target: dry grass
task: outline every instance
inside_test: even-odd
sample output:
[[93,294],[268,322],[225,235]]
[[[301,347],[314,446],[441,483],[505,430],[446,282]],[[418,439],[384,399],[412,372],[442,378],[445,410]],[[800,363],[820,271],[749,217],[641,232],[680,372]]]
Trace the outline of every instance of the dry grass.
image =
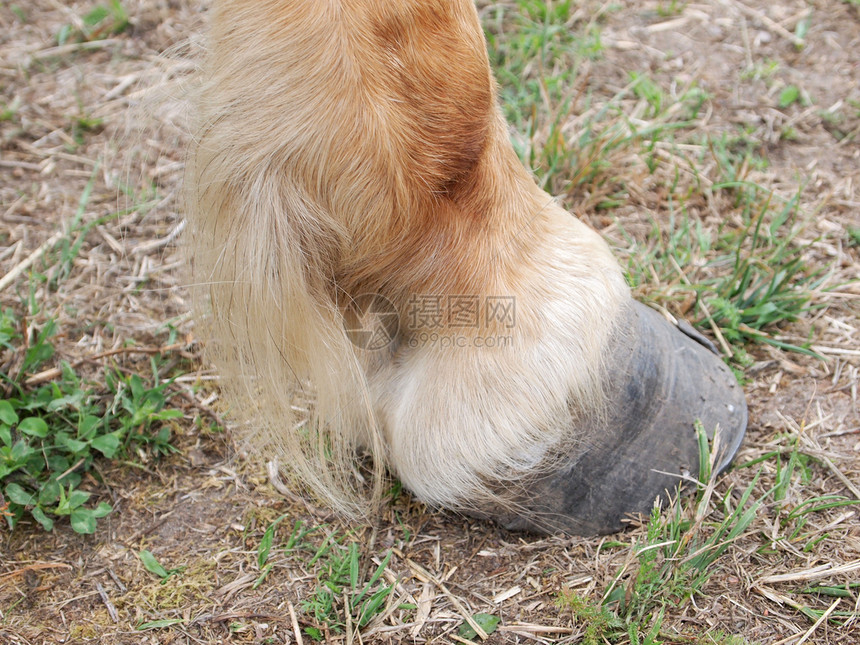
[[[860,643],[860,511],[850,504],[803,512],[829,496],[860,500],[860,418],[857,397],[860,349],[860,215],[860,17],[856,3],[825,0],[582,3],[567,27],[598,36],[603,51],[579,53],[570,106],[559,121],[563,141],[589,141],[534,158],[549,188],[606,235],[635,274],[638,293],[679,313],[696,313],[692,288],[726,269],[712,260],[714,248],[698,249],[675,268],[665,259],[675,225],[688,220],[714,235],[744,229],[744,207],[725,183],[727,162],[736,162],[735,179],[764,186],[777,202],[798,197],[795,253],[826,278],[811,294],[815,309],[771,332],[785,342],[810,344],[826,361],[761,344],[746,346],[751,359],[743,365],[751,414],[750,432],[735,469],[718,482],[698,530],[707,537],[723,517],[722,498],[735,505],[747,486],[762,504],[748,528],[729,545],[698,592],[687,598],[680,578],[649,599],[642,578],[647,525],[605,539],[535,538],[426,508],[399,493],[381,515],[363,526],[345,527],[268,476],[264,462],[243,453],[240,431],[224,432],[214,375],[200,363],[176,245],[183,224],[177,197],[185,141],[180,107],[170,99],[156,110],[138,110],[148,96],[181,96],[181,82],[194,67],[185,57],[157,58],[170,47],[193,57],[202,22],[196,1],[124,0],[131,28],[106,39],[56,45],[65,24],[80,30],[93,3],[34,0],[0,5],[0,306],[12,309],[36,329],[52,317],[58,320],[57,358],[73,363],[81,376],[99,383],[107,366],[147,375],[151,356],[160,354],[164,373],[178,373],[172,403],[186,413],[171,429],[179,454],[127,464],[105,462],[81,484],[115,507],[94,536],[80,536],[61,523],[50,534],[27,522],[0,536],[0,642],[13,644],[72,643],[309,643],[308,627],[339,643],[463,642],[459,625],[481,611],[502,618],[489,643],[579,643],[602,624],[599,606],[604,594],[621,588],[621,601],[641,612],[642,633],[602,632],[611,643],[641,642],[663,609],[660,643],[730,643],[720,632],[763,644]],[[377,583],[391,588],[376,618],[360,631],[344,608],[356,598],[349,588],[334,595],[333,610],[344,630],[338,634],[314,618],[310,607],[333,564],[323,545],[357,543],[363,581],[391,554]],[[630,90],[630,70],[646,74],[674,106],[693,83],[709,95],[701,110],[671,137],[668,133],[680,114],[655,112],[646,96]],[[532,135],[518,134],[521,149],[554,150],[552,120],[543,116]],[[182,569],[164,582],[144,567],[138,555],[145,548],[167,569]],[[660,127],[658,141],[642,135],[617,146],[612,133]],[[284,514],[264,563],[259,552],[267,527]],[[297,520],[315,531],[285,551]],[[147,117],[145,136],[128,135],[128,114],[136,118]],[[517,9],[516,3],[481,3],[485,16]],[[559,114],[550,87],[536,113]],[[528,62],[525,73],[549,78],[560,71]],[[787,87],[798,87],[798,100],[779,108]],[[660,548],[656,566],[678,570]],[[580,600],[559,606],[562,590]],[[553,160],[575,171],[553,171]],[[606,126],[582,138],[594,122]],[[712,143],[727,135],[725,149]]]

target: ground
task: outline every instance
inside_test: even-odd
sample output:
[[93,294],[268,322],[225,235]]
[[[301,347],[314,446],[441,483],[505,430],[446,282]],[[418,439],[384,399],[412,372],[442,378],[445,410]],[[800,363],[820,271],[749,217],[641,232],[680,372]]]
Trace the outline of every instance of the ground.
[[[692,286],[733,270],[718,259],[719,240],[766,212],[771,245],[790,234],[784,254],[800,258],[810,307],[795,320],[758,332],[745,322],[734,340],[721,324],[706,325],[743,377],[750,407],[750,430],[733,469],[683,511],[683,521],[634,522],[625,533],[601,538],[541,537],[507,532],[490,524],[428,509],[397,488],[381,514],[362,525],[344,525],[269,473],[265,456],[252,451],[218,399],[217,377],[202,360],[183,274],[180,185],[184,146],[184,86],[200,54],[205,11],[193,0],[126,0],[115,2],[0,2],[0,307],[36,330],[56,319],[55,354],[45,369],[69,362],[83,379],[105,386],[105,367],[127,374],[174,376],[169,404],[184,414],[167,422],[177,452],[160,458],[144,448],[122,460],[98,461],[79,486],[114,508],[91,535],[79,534],[60,519],[50,533],[30,519],[0,530],[0,643],[290,643],[317,637],[343,643],[481,641],[461,628],[465,618],[484,612],[499,618],[488,643],[860,643],[860,489],[860,417],[857,398],[860,346],[860,9],[856,0],[735,0],[594,3],[479,2],[516,143],[545,186],[611,242],[638,296],[683,315],[701,311]],[[575,65],[541,49],[516,64],[506,32],[524,16],[551,22],[554,10],[562,29],[577,36]],[[534,113],[558,117],[538,122],[506,91],[519,86],[509,76],[544,79]],[[360,610],[343,611],[373,595],[381,605],[360,630]],[[813,356],[754,340],[761,334],[814,351]],[[680,551],[679,543],[716,536],[709,549]],[[0,357],[4,376],[22,359],[11,350]],[[719,543],[722,555],[700,569],[698,557]],[[558,95],[552,79],[572,69],[571,84]],[[150,552],[166,571],[146,566],[141,551]],[[684,534],[662,534],[658,527],[683,526]],[[730,519],[737,531],[717,532]],[[558,159],[576,172],[558,172]]]

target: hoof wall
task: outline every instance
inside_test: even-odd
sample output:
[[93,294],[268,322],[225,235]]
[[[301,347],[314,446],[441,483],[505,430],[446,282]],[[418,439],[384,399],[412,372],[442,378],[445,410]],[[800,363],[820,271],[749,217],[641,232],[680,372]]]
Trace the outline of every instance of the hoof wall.
[[698,477],[699,451],[695,423],[700,420],[710,439],[719,427],[715,471],[725,470],[740,446],[747,424],[747,408],[744,394],[735,377],[707,341],[687,325],[676,325],[643,304],[634,301],[622,314],[607,355],[605,390],[608,396],[606,409],[597,420],[585,420],[575,430],[574,441],[551,471],[522,483],[513,505],[520,510],[480,513],[511,529],[547,533],[560,532],[579,535],[606,534],[622,530],[627,514],[649,514],[656,498],[668,499],[685,476]]

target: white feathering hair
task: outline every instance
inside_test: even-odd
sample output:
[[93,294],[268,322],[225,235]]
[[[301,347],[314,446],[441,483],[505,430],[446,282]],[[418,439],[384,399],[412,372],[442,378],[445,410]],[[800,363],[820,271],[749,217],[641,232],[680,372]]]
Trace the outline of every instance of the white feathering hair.
[[[209,354],[224,375],[229,398],[308,488],[341,513],[355,518],[380,498],[387,468],[428,504],[468,510],[504,496],[504,483],[535,472],[561,444],[575,439],[575,419],[601,407],[601,353],[620,307],[629,296],[621,271],[600,237],[562,209],[535,184],[514,153],[498,104],[481,29],[473,3],[463,0],[216,0],[211,17],[210,50],[195,100],[196,136],[188,159],[186,193],[193,283],[198,286]],[[421,342],[406,323],[410,298],[416,294],[515,298],[516,325],[488,324],[479,333],[509,338],[503,347],[478,347],[478,330],[441,326],[436,343]],[[386,349],[373,352],[354,347],[344,327],[344,314],[355,297],[368,293],[381,294],[394,304],[402,320],[399,335]],[[354,469],[357,450],[368,451],[374,463],[370,496]],[[306,421],[292,409],[295,391],[312,392],[312,413]]]

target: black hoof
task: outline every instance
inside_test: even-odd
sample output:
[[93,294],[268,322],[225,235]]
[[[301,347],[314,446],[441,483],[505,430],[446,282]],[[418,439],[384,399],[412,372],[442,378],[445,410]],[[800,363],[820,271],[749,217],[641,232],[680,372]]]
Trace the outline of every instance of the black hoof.
[[685,475],[696,477],[699,471],[699,450],[695,422],[700,421],[711,439],[717,426],[720,432],[715,471],[726,469],[740,446],[747,424],[747,406],[742,388],[708,341],[687,325],[677,326],[646,306],[634,301],[623,314],[607,355],[605,386],[608,402],[602,414],[577,426],[575,440],[550,471],[523,484],[510,509],[485,514],[508,528],[546,533],[561,532],[582,535],[606,534],[623,529],[626,514],[649,513],[656,498],[672,495]]

